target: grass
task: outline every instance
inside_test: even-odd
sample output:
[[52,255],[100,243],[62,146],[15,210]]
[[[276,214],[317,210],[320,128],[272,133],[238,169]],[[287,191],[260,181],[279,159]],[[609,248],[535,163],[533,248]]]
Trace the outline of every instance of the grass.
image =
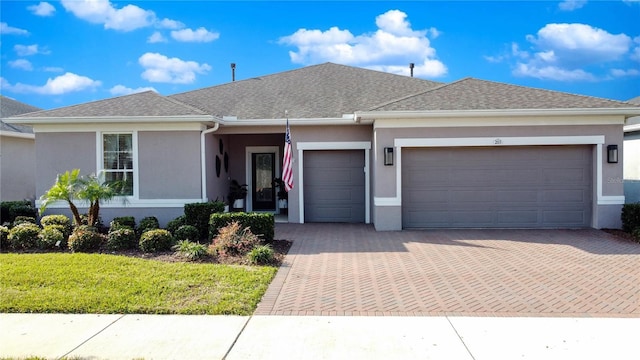
[[72,254],[49,253],[45,254],[0,254],[0,312],[39,313],[195,314],[225,314],[248,315],[253,312],[277,270],[275,267],[256,267],[202,263],[172,263],[121,256],[102,254]]

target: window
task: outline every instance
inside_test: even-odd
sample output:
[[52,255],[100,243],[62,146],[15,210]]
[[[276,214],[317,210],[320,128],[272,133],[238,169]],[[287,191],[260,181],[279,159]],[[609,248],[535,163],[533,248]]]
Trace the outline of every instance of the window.
[[129,196],[133,195],[134,168],[133,163],[133,134],[103,134],[103,167],[106,183],[116,184],[120,190],[121,195]]

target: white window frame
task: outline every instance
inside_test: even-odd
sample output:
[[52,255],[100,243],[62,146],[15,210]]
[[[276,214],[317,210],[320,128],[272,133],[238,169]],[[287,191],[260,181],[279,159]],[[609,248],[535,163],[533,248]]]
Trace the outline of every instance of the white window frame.
[[96,158],[97,164],[96,168],[99,174],[104,171],[104,135],[112,135],[116,134],[121,135],[132,135],[133,169],[133,195],[119,196],[117,197],[129,200],[139,200],[139,187],[138,176],[139,172],[138,149],[138,131],[106,131],[104,132],[96,132],[96,143],[97,147]]

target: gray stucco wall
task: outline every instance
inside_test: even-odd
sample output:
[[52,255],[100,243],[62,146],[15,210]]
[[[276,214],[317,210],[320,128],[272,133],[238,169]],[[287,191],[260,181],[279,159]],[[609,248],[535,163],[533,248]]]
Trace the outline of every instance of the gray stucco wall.
[[0,136],[0,201],[22,200],[26,199],[35,200],[35,143],[33,139],[28,139],[5,136]]
[[192,199],[201,198],[200,147],[200,133],[195,131],[178,131],[174,132],[158,131],[138,132],[139,190],[139,199]]
[[625,133],[624,140],[624,152],[625,156],[623,161],[624,167],[624,185],[625,203],[633,203],[640,202],[640,131]]
[[[384,147],[393,146],[395,138],[457,138],[480,137],[514,137],[557,136],[574,136],[605,135],[605,143],[603,147],[602,180],[603,196],[623,196],[622,165],[625,156],[620,152],[620,162],[616,164],[607,164],[606,159],[606,144],[617,144],[621,147],[623,139],[622,125],[595,125],[593,126],[516,126],[512,127],[432,128],[379,128],[375,130],[373,151],[375,155],[374,161],[376,165],[372,167],[372,177],[376,179],[372,190],[374,197],[396,197],[396,166],[384,166],[382,156]],[[373,219],[377,230],[399,230],[401,226],[400,206],[379,206],[375,208]],[[598,222],[593,226],[601,228],[616,228],[620,226],[620,206],[614,205],[597,206]]]
[[95,132],[79,132],[77,133],[36,133],[36,196],[39,197],[43,194],[55,183],[57,175],[76,168],[80,169],[82,175],[96,173],[96,136]]

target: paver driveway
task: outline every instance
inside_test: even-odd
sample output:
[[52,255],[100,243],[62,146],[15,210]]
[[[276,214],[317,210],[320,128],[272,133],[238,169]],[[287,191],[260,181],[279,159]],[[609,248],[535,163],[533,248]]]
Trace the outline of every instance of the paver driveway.
[[276,238],[295,240],[287,258],[258,307],[256,314],[289,315],[473,315],[514,316],[607,316],[640,317],[640,245],[593,229],[571,230],[438,230],[387,232],[376,232],[372,226],[359,224],[276,224]]

